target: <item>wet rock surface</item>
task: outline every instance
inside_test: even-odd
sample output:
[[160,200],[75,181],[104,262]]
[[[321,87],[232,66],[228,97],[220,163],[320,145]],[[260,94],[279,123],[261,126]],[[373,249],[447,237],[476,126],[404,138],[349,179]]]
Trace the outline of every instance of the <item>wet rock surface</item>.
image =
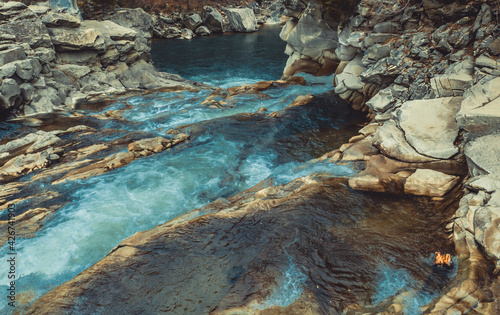
[[[318,4],[289,1],[286,12],[291,18],[280,35],[288,44],[286,53],[290,56],[283,74],[284,80],[301,71],[322,75],[335,73],[335,92],[365,114],[371,123],[338,149],[326,154],[318,160],[359,166],[363,171],[347,180],[347,185],[356,190],[430,196],[434,202],[453,200],[462,186],[466,190],[458,210],[447,228],[453,232],[460,274],[442,292],[441,296],[422,310],[426,313],[437,314],[459,312],[495,313],[499,306],[493,297],[499,294],[498,274],[500,258],[498,160],[498,131],[499,69],[498,28],[492,18],[499,11],[491,1],[469,3],[441,1],[426,1],[406,5],[368,0],[361,2],[356,16],[340,28],[326,18]],[[161,17],[155,20],[140,9],[115,12],[110,22],[80,21],[72,16],[11,2],[0,7],[3,46],[0,50],[1,106],[4,111],[31,114],[69,108],[89,98],[135,89],[167,87],[188,89],[196,87],[176,76],[158,73],[149,62],[149,42],[153,31],[159,38],[191,37],[229,28],[231,23],[208,8],[205,13],[181,18]],[[191,229],[220,224],[222,232],[233,233],[232,227],[246,224],[251,217],[268,223],[271,219],[260,212],[290,212],[287,206],[296,193],[304,203],[318,197],[300,189],[337,186],[323,179],[305,178],[298,188],[274,187],[254,194],[250,202],[238,197],[217,202],[209,208],[192,212],[206,215],[192,221],[190,216],[182,217],[125,241],[100,262],[73,280],[50,293],[33,306],[31,313],[51,313],[61,308],[103,307],[103,311],[118,311],[107,305],[116,300],[138,312],[169,311],[168,305],[176,305],[169,292],[179,289],[172,279],[162,278],[167,289],[147,280],[161,272],[141,275],[137,280],[130,270],[137,270],[141,260],[154,267],[159,258],[170,269],[180,262],[169,257],[183,257],[185,243],[194,239],[182,235],[197,235]],[[187,135],[160,137],[150,134],[130,134],[110,143],[96,144],[90,140],[99,124],[93,121],[94,125],[60,132],[24,136],[0,146],[1,180],[8,181],[33,172],[33,179],[48,179],[54,184],[90,177],[131,163],[134,159],[168,149],[177,141],[187,141]],[[215,299],[192,306],[194,311],[239,312],[255,306],[270,291],[269,280],[259,278],[264,257],[275,257],[282,262],[285,256],[274,249],[292,240],[287,239],[257,253],[240,265],[215,266],[213,262],[207,268],[229,276],[215,280],[218,285],[230,281],[228,290],[214,293]],[[50,208],[43,196],[27,197],[23,190],[33,183],[9,183],[0,197],[18,201],[31,200],[32,208],[19,216],[23,235],[34,235],[56,209]],[[350,305],[358,312],[358,300],[349,293],[324,305],[311,298],[338,291],[323,287],[323,280],[307,288],[295,306],[320,313],[332,308],[341,311]],[[215,91],[204,102],[215,109],[234,106],[231,97],[254,93],[266,97],[263,92],[286,81],[263,81],[255,84]],[[257,27],[255,18],[243,19],[240,14],[232,23],[234,29],[249,30]],[[138,292],[151,292],[160,309],[134,302]],[[108,279],[130,279],[122,291],[110,286]],[[387,302],[385,309],[399,310],[404,294]],[[112,111],[95,116],[104,120],[121,120],[120,112]],[[187,285],[191,296],[199,293],[200,277]],[[63,135],[75,132],[84,142],[68,141]],[[277,262],[269,267],[271,278],[278,279]],[[292,105],[302,105],[311,101],[309,96],[296,99]],[[337,234],[328,232],[325,243],[335,243]],[[206,260],[196,257],[191,260],[206,268]],[[268,118],[279,120],[283,113],[271,112]],[[204,235],[197,238],[201,245],[209,246]],[[361,267],[370,268],[370,260],[364,257]],[[328,265],[331,261],[318,259],[313,264]],[[306,237],[305,243],[325,249]],[[171,25],[176,23],[183,24],[182,32]],[[164,250],[163,244],[172,244],[172,251]],[[241,248],[230,247],[239,257]],[[252,115],[242,115],[239,119],[251,119]],[[84,304],[89,298],[98,304]],[[368,296],[362,287],[360,297]],[[247,279],[257,279],[250,286]],[[196,252],[205,255],[206,248]],[[211,236],[223,239],[218,233]]]

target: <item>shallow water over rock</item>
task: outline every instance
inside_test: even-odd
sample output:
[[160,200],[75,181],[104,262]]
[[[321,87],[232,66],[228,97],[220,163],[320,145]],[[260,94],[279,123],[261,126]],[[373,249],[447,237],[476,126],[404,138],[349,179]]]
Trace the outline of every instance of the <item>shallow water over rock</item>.
[[317,176],[298,179],[284,186],[264,188],[269,182],[263,184],[257,193],[248,191],[227,199],[222,199],[199,210],[206,215],[187,221],[191,214],[125,240],[103,260],[71,281],[47,295],[33,306],[31,313],[57,312],[63,309],[85,313],[96,310],[100,313],[114,313],[124,310],[134,313],[150,313],[165,312],[198,314],[242,309],[251,312],[275,306],[294,308],[295,299],[298,305],[307,301],[309,310],[315,313],[339,313],[348,307],[353,310],[360,309],[355,305],[378,304],[396,294],[405,296],[401,303],[408,314],[418,313],[418,306],[428,302],[453,277],[453,272],[433,267],[431,253],[436,248],[451,250],[440,225],[450,214],[450,209],[422,199],[352,192],[346,187],[345,180]]

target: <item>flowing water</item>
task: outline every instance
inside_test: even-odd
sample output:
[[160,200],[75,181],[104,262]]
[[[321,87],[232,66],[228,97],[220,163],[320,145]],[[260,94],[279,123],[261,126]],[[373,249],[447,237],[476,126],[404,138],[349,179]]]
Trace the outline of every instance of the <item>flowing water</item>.
[[[227,198],[252,186],[269,177],[273,177],[276,184],[284,184],[296,178],[317,172],[338,176],[348,176],[357,172],[351,167],[323,163],[301,164],[339,147],[357,132],[362,116],[332,94],[332,77],[316,78],[305,76],[309,85],[273,88],[264,95],[245,95],[237,97],[233,107],[214,109],[200,104],[211,92],[164,92],[119,99],[105,109],[125,109],[123,115],[129,122],[101,122],[99,128],[120,130],[102,137],[109,140],[130,132],[144,132],[149,135],[164,136],[167,130],[175,128],[191,135],[191,140],[171,150],[134,161],[130,165],[90,179],[50,187],[65,195],[66,205],[53,215],[36,237],[18,241],[18,288],[36,298],[68,280],[101,259],[121,241],[139,231],[146,230],[220,198]],[[281,223],[265,216],[265,227],[245,259],[251,262],[254,256],[273,255],[275,249],[257,245],[264,244],[283,249],[278,280],[267,296],[262,296],[261,308],[290,305],[307,291],[316,294],[324,312],[335,313],[356,299],[350,297],[356,292],[365,297],[365,303],[374,305],[385,302],[393,295],[411,288],[417,293],[407,296],[406,307],[408,315],[432,299],[449,279],[450,275],[438,275],[432,268],[430,239],[436,238],[436,248],[447,248],[441,228],[448,213],[434,214],[432,204],[410,200],[399,202],[401,196],[375,196],[343,190],[329,190],[300,206],[301,211],[288,213]],[[278,38],[279,27],[272,27],[258,33],[226,36],[215,36],[188,41],[165,41],[153,43],[153,60],[161,70],[177,73],[187,78],[225,88],[242,84],[279,78],[286,59],[283,42]],[[313,93],[316,99],[306,106],[283,110],[297,95]],[[272,224],[281,224],[293,224],[293,232],[277,237]],[[261,107],[283,113],[278,119],[256,111]],[[5,270],[0,270],[1,290],[8,288]],[[251,227],[243,222],[237,234],[253,233]],[[174,275],[181,285],[184,273],[181,266],[171,266],[180,271]],[[229,273],[239,273],[237,263],[228,263]],[[82,108],[82,114],[91,115],[97,111],[90,106]],[[347,254],[349,247],[363,253],[359,258]],[[225,249],[225,255],[230,259],[243,254]],[[228,292],[234,283],[224,284],[217,292]],[[7,246],[1,249],[1,261],[7,260]],[[334,230],[332,236],[325,236],[325,226]],[[361,266],[370,266],[369,275],[363,274]],[[353,266],[353,258],[368,262]],[[237,247],[251,245],[246,243],[230,242]],[[1,299],[2,310],[7,311],[5,299]],[[226,223],[213,222],[213,229]],[[205,299],[214,301],[219,298],[214,295]],[[49,183],[41,182],[37,186],[48,187]],[[209,310],[215,305],[207,304],[204,310]],[[411,256],[397,259],[406,252]],[[193,228],[192,234],[202,233]],[[427,283],[431,289],[422,289]],[[338,199],[346,201],[341,206]]]

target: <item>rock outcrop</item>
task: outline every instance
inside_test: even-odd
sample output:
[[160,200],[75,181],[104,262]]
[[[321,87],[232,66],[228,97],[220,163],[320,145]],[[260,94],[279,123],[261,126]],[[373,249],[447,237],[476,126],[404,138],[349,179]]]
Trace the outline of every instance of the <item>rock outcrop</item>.
[[[27,310],[25,314],[51,314],[65,312],[93,313],[98,307],[107,313],[116,313],[123,309],[133,313],[154,313],[159,309],[169,312],[186,312],[192,314],[311,314],[340,313],[345,309],[359,314],[359,302],[371,294],[379,274],[373,271],[379,268],[378,261],[369,258],[380,255],[385,257],[390,268],[402,268],[403,260],[420,265],[415,257],[431,248],[435,237],[445,237],[445,233],[439,230],[439,222],[430,222],[431,232],[411,226],[405,215],[395,215],[390,211],[396,207],[408,215],[424,220],[426,216],[444,218],[443,207],[416,199],[402,201],[398,196],[383,196],[372,194],[360,194],[355,198],[349,198],[345,180],[321,175],[313,175],[300,178],[283,185],[275,186],[270,178],[234,196],[220,199],[147,231],[139,232],[123,241],[101,260],[74,278],[43,296]],[[301,290],[291,298],[285,293],[286,303],[264,302],[276,289],[282,297],[282,279],[289,283],[291,266],[302,266],[305,274],[303,283],[291,282]],[[363,213],[362,226],[338,224],[341,219],[348,220],[358,213]],[[415,243],[415,248],[406,248],[406,237]],[[405,242],[395,239],[393,235],[405,235]],[[366,244],[378,244],[378,246],[354,246],[361,241]],[[396,258],[399,253],[405,253],[404,257]],[[409,288],[402,288],[403,296]],[[345,290],[346,282],[351,289]],[[192,304],[193,298],[200,302]],[[345,280],[339,284],[339,277]]]
[[0,23],[0,31],[3,39],[0,46],[0,110],[3,118],[13,114],[24,115],[72,109],[78,104],[86,100],[107,97],[113,94],[134,90],[168,87],[193,88],[192,84],[177,76],[159,72],[151,65],[150,46],[153,19],[141,9],[126,9],[118,11],[107,21],[81,20],[78,15],[53,12],[47,6],[45,10],[40,10],[40,6],[33,8],[37,13],[20,2],[8,2],[0,5],[3,19]]
[[208,5],[203,7],[203,10],[197,11],[191,11],[188,13],[175,12],[167,14],[161,13],[153,16],[154,22],[153,33],[157,38],[174,39],[191,39],[197,36],[206,36],[214,33],[233,32],[253,32],[258,30],[258,26],[264,24],[273,24],[282,23],[284,8],[281,0],[263,1],[260,4],[256,3],[236,5],[230,5],[227,7],[217,6],[217,8]]
[[[314,2],[309,4],[305,7],[301,1],[291,1],[286,4],[287,9],[286,14],[292,15],[290,19],[283,28],[280,34],[281,39],[287,42],[287,46],[285,52],[289,56],[284,70],[283,77],[285,79],[300,72],[305,72],[320,75],[328,75],[333,74],[339,63],[339,59],[334,52],[338,42],[337,29],[337,23],[326,21],[322,18],[323,13],[320,6]],[[301,10],[299,19],[296,12]]]

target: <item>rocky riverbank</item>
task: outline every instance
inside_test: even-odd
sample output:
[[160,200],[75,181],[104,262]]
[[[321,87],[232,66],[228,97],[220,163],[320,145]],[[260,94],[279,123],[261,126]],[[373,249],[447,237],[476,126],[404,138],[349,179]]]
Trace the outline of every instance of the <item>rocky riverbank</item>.
[[261,4],[255,3],[245,6],[239,6],[217,7],[205,6],[202,11],[192,11],[188,13],[176,12],[168,14],[159,13],[153,15],[154,22],[153,33],[155,37],[162,39],[191,39],[197,36],[206,36],[211,34],[229,32],[252,32],[257,31],[259,26],[265,24],[271,24],[284,23],[283,15],[285,8],[282,0],[276,0],[274,1],[263,1]]
[[3,119],[11,115],[29,115],[59,111],[71,111],[79,104],[88,101],[107,98],[112,95],[135,91],[164,88],[177,89],[196,89],[196,83],[171,74],[158,72],[151,63],[150,47],[153,19],[141,9],[125,10],[116,13],[107,21],[82,20],[76,15],[68,13],[57,13],[44,6],[27,6],[19,2],[0,3],[0,33],[2,37],[0,49],[0,77],[2,81],[0,88],[0,110]]
[[461,274],[437,302],[426,308],[425,312],[439,314],[456,311],[463,313],[474,311],[487,314],[497,313],[500,306],[492,297],[499,295],[498,273],[500,269],[500,204],[498,200],[500,180],[500,112],[500,71],[499,8],[493,1],[464,2],[430,1],[390,2],[367,0],[361,2],[355,15],[336,31],[334,22],[325,19],[323,9],[316,4],[289,0],[287,7],[292,18],[283,29],[281,36],[288,44],[286,51],[289,57],[283,76],[287,77],[301,71],[319,74],[335,72],[335,91],[356,109],[366,112],[371,123],[362,129],[359,134],[339,149],[320,158],[337,163],[364,163],[367,169],[349,180],[349,186],[358,190],[425,195],[440,199],[457,184],[463,185],[465,194],[453,221],[448,227],[453,233]]
[[190,14],[150,15],[140,8],[134,9],[119,8],[110,13],[98,16],[99,20],[83,20],[77,8],[71,10],[65,9],[53,8],[44,3],[27,6],[20,2],[0,3],[0,32],[1,36],[0,51],[0,78],[3,82],[0,86],[0,110],[1,120],[13,115],[19,116],[61,111],[70,111],[83,102],[109,98],[109,96],[148,89],[197,89],[197,83],[188,81],[178,76],[167,73],[158,72],[151,63],[150,46],[152,38],[176,38],[191,39],[197,35],[202,36],[220,32],[253,32],[258,30],[258,25],[266,22],[279,21],[283,7],[279,1],[275,3],[263,3],[266,9],[258,7],[222,8],[220,11],[212,7],[205,7],[203,12]]

